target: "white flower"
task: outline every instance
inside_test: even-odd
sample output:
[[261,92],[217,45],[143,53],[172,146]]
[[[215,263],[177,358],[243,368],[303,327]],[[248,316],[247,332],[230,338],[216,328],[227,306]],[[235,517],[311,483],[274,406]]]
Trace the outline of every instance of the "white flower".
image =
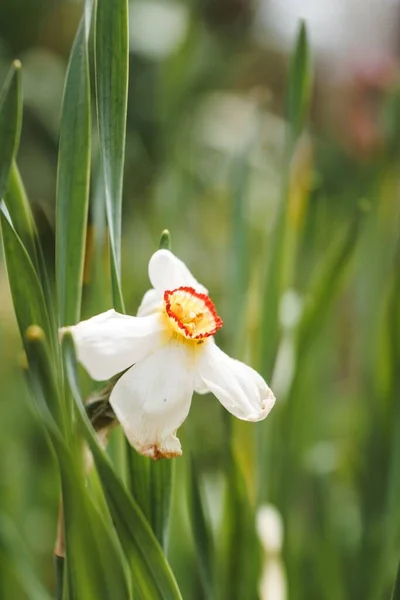
[[267,416],[275,402],[274,395],[260,375],[250,367],[227,356],[214,342],[213,336],[222,325],[222,321],[217,314],[205,288],[196,281],[184,263],[168,250],[158,250],[149,261],[149,278],[154,288],[146,292],[136,317],[120,314],[111,310],[67,328],[73,334],[78,359],[94,380],[105,380],[125,370],[113,389],[109,401],[128,439],[138,452],[156,459],[181,455],[181,445],[175,434],[188,415],[193,392],[203,393],[212,392],[227,410],[237,417],[247,421],[259,421]]

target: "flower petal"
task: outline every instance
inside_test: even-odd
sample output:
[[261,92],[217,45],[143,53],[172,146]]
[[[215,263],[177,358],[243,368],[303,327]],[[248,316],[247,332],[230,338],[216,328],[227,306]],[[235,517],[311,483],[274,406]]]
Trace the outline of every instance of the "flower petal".
[[163,309],[163,297],[159,292],[154,289],[149,289],[145,294],[139,307],[137,312],[137,316],[144,317],[155,313]]
[[183,286],[193,287],[198,292],[208,294],[208,290],[195,279],[185,264],[171,252],[165,249],[161,249],[154,253],[149,262],[149,277],[152,284],[155,289],[162,294],[167,290],[173,290]]
[[74,326],[64,328],[60,330],[61,334],[65,331],[70,331],[74,339],[78,359],[94,380],[104,381],[126,369],[160,347],[164,341],[163,332],[165,325],[157,314],[145,317],[134,317],[117,313],[113,309],[81,322]]
[[[259,421],[266,417],[275,403],[275,398],[272,392],[263,379],[255,370],[241,362],[231,358],[214,344],[208,344],[198,365],[198,376],[203,382],[205,387],[216,396],[223,406],[236,417],[248,421]],[[197,381],[196,389],[201,389]]]
[[172,341],[156,352],[136,364],[124,374],[115,386],[111,394],[110,403],[130,443],[138,452],[155,459],[181,455],[181,445],[175,433],[187,416],[189,411],[194,387],[193,382],[194,376],[190,353],[185,345]]

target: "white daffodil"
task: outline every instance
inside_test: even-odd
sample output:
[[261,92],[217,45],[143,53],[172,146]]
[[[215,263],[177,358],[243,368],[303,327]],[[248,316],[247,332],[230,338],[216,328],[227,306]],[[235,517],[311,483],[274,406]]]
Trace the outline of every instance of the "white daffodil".
[[94,380],[105,380],[126,370],[115,385],[110,396],[110,403],[128,439],[137,451],[154,459],[182,455],[181,444],[175,433],[188,415],[193,392],[203,393],[212,392],[226,409],[238,418],[248,421],[259,421],[267,416],[275,402],[274,395],[260,375],[250,367],[226,355],[214,342],[213,336],[223,324],[206,289],[197,282],[184,263],[168,250],[159,250],[150,258],[149,275],[153,288],[146,293],[139,308],[137,317],[120,314],[111,310],[67,328],[74,338],[78,359]]

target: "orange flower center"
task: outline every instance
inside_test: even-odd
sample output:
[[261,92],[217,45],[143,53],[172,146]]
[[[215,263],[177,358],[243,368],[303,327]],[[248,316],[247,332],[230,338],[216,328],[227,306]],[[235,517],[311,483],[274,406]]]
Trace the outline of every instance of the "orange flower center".
[[221,318],[217,315],[214,304],[206,294],[198,293],[191,287],[181,287],[171,291],[167,290],[164,294],[164,298],[166,313],[172,329],[176,332],[188,339],[199,340],[214,335],[223,325]]

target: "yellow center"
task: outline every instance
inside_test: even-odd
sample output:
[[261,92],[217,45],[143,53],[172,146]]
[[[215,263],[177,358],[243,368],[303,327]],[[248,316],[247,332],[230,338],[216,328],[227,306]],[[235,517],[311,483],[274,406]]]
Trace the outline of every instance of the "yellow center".
[[164,299],[166,314],[170,326],[173,331],[183,336],[187,339],[198,340],[214,335],[219,328],[222,327],[222,321],[216,312],[214,305],[208,296],[197,292],[192,287],[181,287],[171,291],[167,290],[164,294]]

